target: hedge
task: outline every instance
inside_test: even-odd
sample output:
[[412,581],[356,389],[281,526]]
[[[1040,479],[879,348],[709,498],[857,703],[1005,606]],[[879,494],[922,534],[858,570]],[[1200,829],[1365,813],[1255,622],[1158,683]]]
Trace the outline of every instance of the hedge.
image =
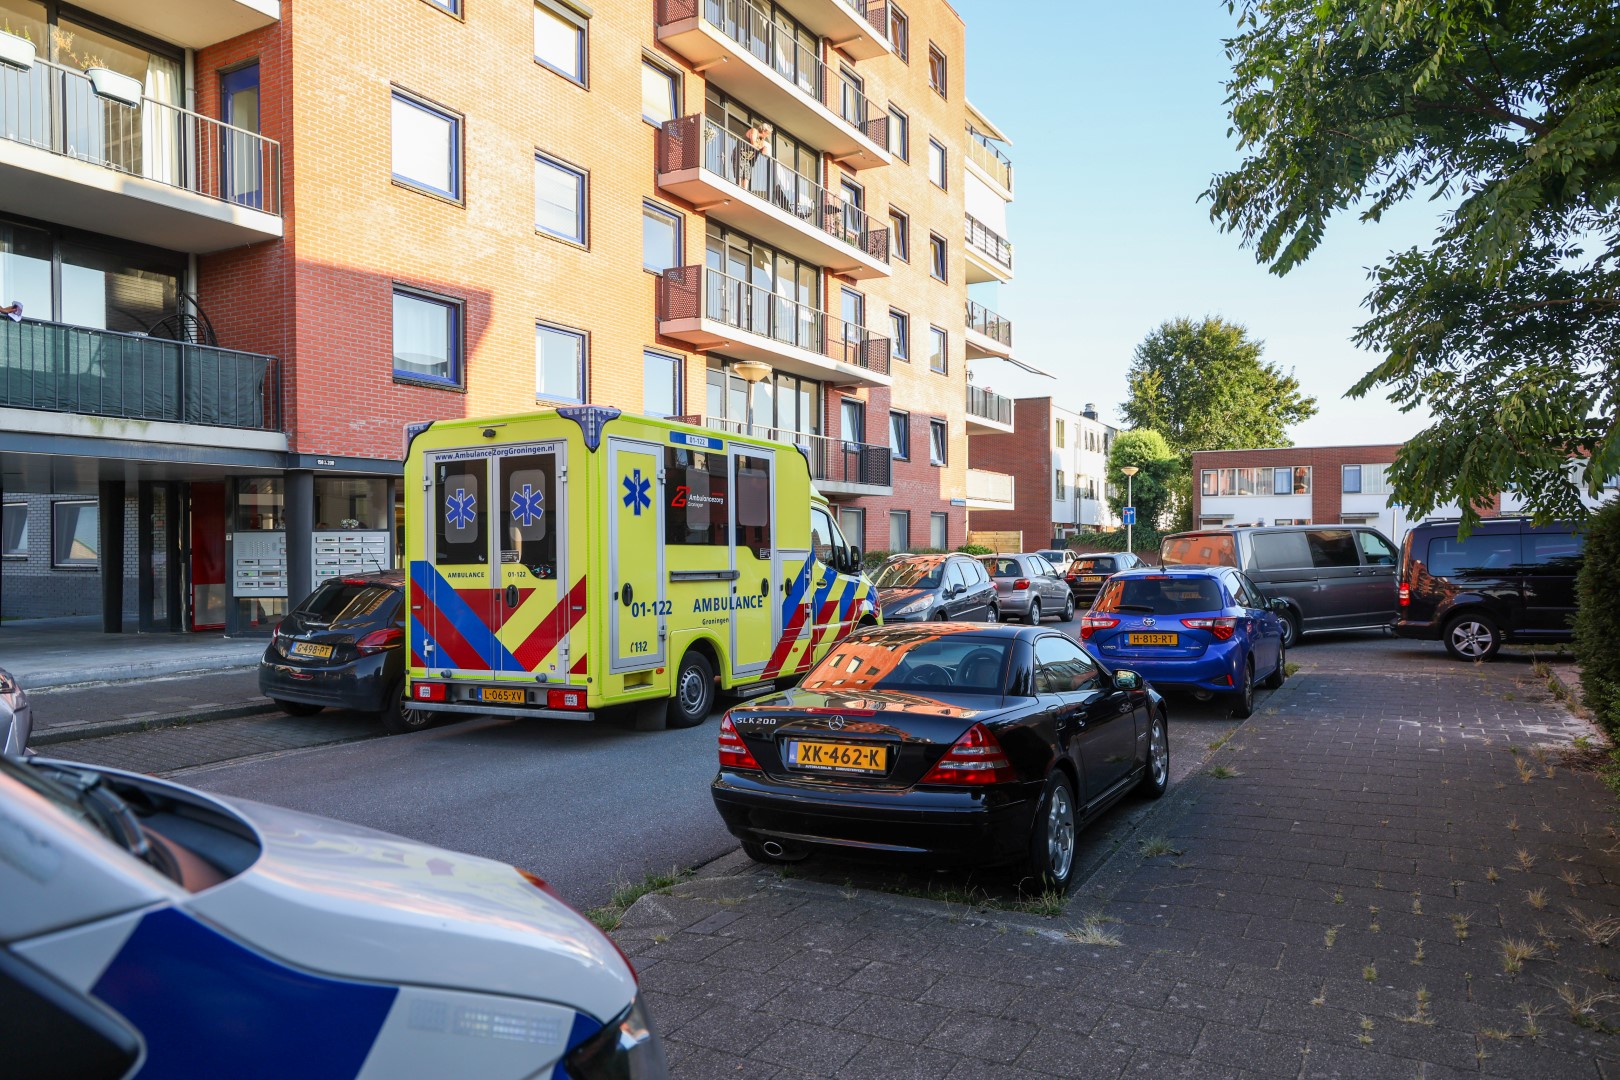
[[1584,701],[1610,736],[1620,740],[1620,500],[1611,500],[1587,519],[1583,561],[1577,580],[1577,612],[1574,621],[1576,659],[1580,669]]

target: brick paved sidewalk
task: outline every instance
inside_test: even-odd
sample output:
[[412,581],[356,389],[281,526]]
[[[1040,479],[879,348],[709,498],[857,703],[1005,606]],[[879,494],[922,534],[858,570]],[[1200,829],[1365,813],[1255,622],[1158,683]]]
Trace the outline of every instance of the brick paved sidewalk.
[[1441,1077],[1470,1075],[1620,1080],[1620,923],[1620,843],[1613,796],[1592,775],[1564,766],[1564,749],[1589,732],[1540,687],[1525,662],[1461,666],[1399,641],[1299,649],[1303,670],[1213,757],[1210,768],[1174,790],[1137,833],[1164,843],[1127,845],[1082,886],[1060,920],[984,912],[781,876],[729,859],[725,870],[639,901],[615,935],[637,965],[679,1078],[944,1077]]
[[39,755],[165,776],[190,768],[270,752],[315,747],[378,737],[383,733],[376,716],[345,710],[329,709],[310,717],[293,717],[278,712],[82,739],[37,747]]

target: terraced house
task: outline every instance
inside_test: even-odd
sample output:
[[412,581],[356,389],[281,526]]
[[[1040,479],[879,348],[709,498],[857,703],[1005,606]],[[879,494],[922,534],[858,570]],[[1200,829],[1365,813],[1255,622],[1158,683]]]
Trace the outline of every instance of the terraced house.
[[321,576],[394,562],[405,424],[587,401],[773,436],[802,445],[852,541],[868,548],[955,546],[966,538],[968,416],[967,358],[1010,348],[1010,331],[968,291],[1011,278],[1005,211],[1013,180],[999,131],[965,102],[966,32],[941,0],[543,0],[500,4],[465,0],[84,0],[0,0],[0,302],[22,301],[21,321],[0,320],[0,476],[6,502],[0,615],[101,614],[104,629],[264,629]]

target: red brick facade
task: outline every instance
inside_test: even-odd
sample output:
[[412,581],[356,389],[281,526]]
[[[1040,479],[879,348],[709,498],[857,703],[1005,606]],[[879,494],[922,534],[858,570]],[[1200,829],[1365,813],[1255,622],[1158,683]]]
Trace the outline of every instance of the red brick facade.
[[969,467],[1014,475],[1015,509],[1010,511],[975,509],[969,513],[972,531],[1021,531],[1025,550],[1047,545],[1053,538],[1053,523],[1051,514],[1053,465],[1052,401],[1050,397],[1015,399],[1013,434],[975,434],[969,441]]

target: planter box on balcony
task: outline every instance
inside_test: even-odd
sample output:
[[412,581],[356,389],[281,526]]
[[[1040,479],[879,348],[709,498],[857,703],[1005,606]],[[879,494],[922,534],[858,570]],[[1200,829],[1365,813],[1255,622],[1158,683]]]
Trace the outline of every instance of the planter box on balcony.
[[141,103],[143,92],[142,84],[134,78],[104,67],[90,67],[85,73],[91,83],[95,94],[99,97],[117,101],[137,109]]
[[0,32],[0,64],[24,70],[32,69],[37,51],[34,43],[23,37],[7,32]]

